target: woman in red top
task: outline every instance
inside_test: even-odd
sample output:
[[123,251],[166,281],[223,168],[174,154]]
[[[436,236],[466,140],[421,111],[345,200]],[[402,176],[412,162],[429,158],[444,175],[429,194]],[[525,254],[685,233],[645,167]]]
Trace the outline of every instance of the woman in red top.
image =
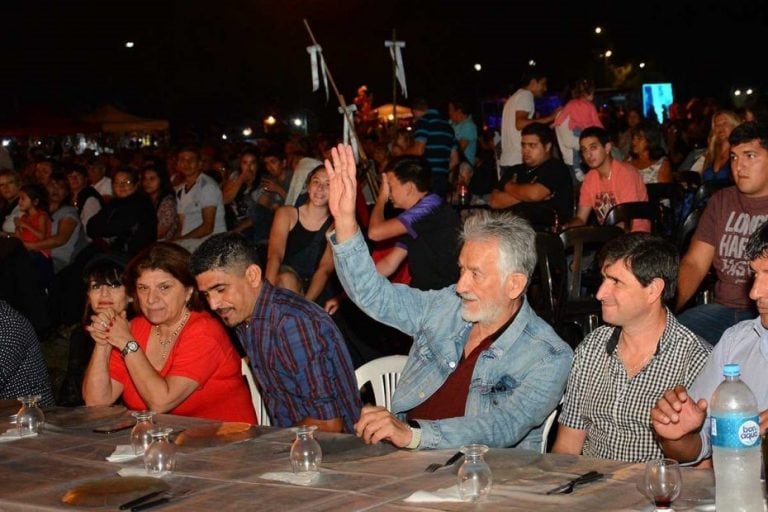
[[108,405],[114,403],[120,395],[128,408],[229,421],[242,421],[255,424],[256,419],[249,393],[241,374],[240,358],[220,322],[204,311],[196,290],[194,277],[188,271],[189,252],[174,244],[159,242],[140,252],[129,264],[125,274],[124,284],[142,313],[128,323],[124,313],[118,314],[111,310],[97,313],[87,328],[95,342],[95,348],[86,372],[83,388],[83,395],[86,405]]

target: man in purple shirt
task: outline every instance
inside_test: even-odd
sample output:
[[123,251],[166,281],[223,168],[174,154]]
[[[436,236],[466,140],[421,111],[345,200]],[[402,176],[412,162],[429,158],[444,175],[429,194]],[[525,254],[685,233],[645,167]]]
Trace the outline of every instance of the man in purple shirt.
[[351,359],[343,338],[330,316],[317,305],[292,292],[271,286],[263,277],[259,257],[255,248],[239,234],[226,233],[208,238],[193,254],[190,264],[200,290],[206,297],[210,306],[221,318],[227,326],[235,328],[240,341],[248,355],[273,425],[283,427],[298,425],[316,425],[320,430],[332,432],[352,432],[362,406]]

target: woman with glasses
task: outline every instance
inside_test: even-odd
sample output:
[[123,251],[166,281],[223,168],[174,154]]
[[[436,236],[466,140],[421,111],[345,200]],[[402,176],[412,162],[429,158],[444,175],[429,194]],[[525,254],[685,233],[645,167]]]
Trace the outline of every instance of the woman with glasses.
[[125,168],[116,172],[112,179],[113,199],[88,221],[87,233],[102,252],[117,252],[132,256],[157,240],[157,218],[155,209],[149,197],[140,189],[137,173],[130,169]]

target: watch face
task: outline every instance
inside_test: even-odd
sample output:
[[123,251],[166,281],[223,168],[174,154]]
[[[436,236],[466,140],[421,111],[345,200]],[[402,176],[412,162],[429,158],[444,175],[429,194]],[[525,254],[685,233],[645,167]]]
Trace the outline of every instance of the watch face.
[[129,341],[127,345],[128,350],[129,350],[133,352],[137,351],[139,347],[137,342],[135,341]]

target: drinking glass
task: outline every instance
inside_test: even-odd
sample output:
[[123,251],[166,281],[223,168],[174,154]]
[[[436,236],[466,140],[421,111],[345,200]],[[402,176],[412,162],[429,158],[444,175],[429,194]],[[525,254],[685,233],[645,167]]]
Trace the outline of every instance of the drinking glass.
[[643,479],[643,491],[646,496],[652,500],[655,506],[655,510],[668,512],[672,511],[671,504],[680,494],[682,485],[682,481],[679,464],[676,460],[664,458],[660,459],[649,460],[646,464]]
[[23,404],[16,415],[16,424],[19,437],[42,432],[45,419],[42,410],[38,407],[37,402],[41,399],[41,395],[26,395],[16,398]]
[[313,434],[318,426],[300,426],[296,428],[296,439],[293,441],[290,452],[290,457],[292,468],[294,473],[307,472],[317,472],[322,460],[322,449],[318,442],[314,439]]
[[131,443],[135,455],[142,455],[151,443],[153,439],[151,433],[155,426],[154,421],[155,413],[152,411],[133,411],[132,416],[136,419],[136,423],[131,432]]
[[463,446],[459,449],[464,453],[464,461],[458,471],[457,479],[459,495],[464,501],[481,501],[486,499],[492,488],[492,476],[491,469],[485,461],[483,456],[488,450],[488,446],[481,444],[472,444]]
[[152,441],[144,453],[144,461],[145,467],[148,473],[161,473],[174,471],[176,462],[176,446],[169,439],[169,435],[174,429],[166,427],[164,428],[155,428],[150,431]]

